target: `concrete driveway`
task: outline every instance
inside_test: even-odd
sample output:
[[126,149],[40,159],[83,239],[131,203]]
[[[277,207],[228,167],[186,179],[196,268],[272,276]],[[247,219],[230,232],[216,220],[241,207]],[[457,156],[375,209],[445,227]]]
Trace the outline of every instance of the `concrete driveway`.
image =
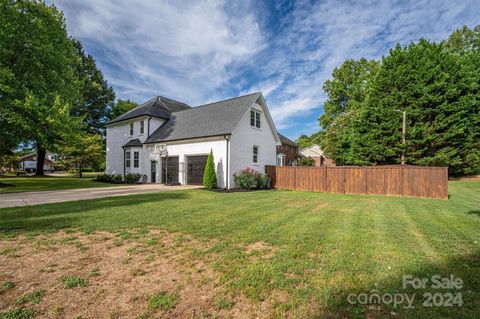
[[51,203],[102,198],[128,195],[160,192],[169,191],[200,188],[203,186],[184,185],[178,186],[167,186],[160,184],[144,184],[140,185],[121,186],[113,187],[89,188],[64,190],[18,193],[0,194],[0,208],[35,205]]

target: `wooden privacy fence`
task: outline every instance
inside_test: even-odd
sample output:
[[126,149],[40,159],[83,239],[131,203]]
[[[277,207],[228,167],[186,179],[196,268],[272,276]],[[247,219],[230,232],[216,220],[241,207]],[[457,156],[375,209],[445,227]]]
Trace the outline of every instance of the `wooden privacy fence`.
[[403,165],[393,166],[372,166],[368,167],[350,166],[320,167],[266,166],[266,174],[272,179],[272,187],[279,189],[302,190],[310,191],[349,194],[360,194],[393,195],[423,197],[448,199],[448,169],[444,167],[426,167]]

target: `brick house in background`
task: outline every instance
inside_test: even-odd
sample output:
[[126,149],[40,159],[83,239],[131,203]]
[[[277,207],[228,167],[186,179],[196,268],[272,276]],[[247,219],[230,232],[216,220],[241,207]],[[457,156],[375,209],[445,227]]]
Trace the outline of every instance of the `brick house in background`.
[[299,158],[298,150],[298,146],[296,143],[285,136],[279,133],[278,134],[282,145],[277,145],[277,166],[296,166]]
[[315,144],[313,145],[308,147],[301,150],[300,151],[300,155],[307,158],[310,157],[315,160],[315,166],[336,166],[335,161],[329,158],[325,157],[319,145]]

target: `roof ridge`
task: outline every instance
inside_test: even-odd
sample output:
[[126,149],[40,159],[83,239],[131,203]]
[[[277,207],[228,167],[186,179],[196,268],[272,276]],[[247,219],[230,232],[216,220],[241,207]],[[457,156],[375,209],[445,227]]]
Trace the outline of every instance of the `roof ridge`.
[[191,108],[189,104],[180,101],[169,98],[159,95],[157,97],[157,101],[160,100],[160,101],[165,100],[169,101],[170,102],[181,104],[187,106]]
[[[218,101],[205,104],[193,107],[190,109],[195,109],[207,106],[214,104],[219,103],[230,101],[242,98],[253,95],[257,94],[261,94],[261,92],[254,92],[256,93],[252,93],[241,96],[230,98],[223,100]],[[186,110],[181,110],[184,111]],[[180,112],[182,111],[177,111]]]

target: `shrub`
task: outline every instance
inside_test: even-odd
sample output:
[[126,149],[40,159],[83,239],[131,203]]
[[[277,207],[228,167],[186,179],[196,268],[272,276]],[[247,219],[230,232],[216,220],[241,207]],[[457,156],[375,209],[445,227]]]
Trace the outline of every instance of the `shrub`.
[[118,174],[119,175],[111,175],[113,176],[112,179],[112,183],[114,184],[118,184],[123,183],[123,179],[122,175]]
[[135,173],[129,173],[125,175],[125,183],[130,184],[135,184],[141,178],[141,174]]
[[203,185],[204,185],[206,189],[213,189],[217,188],[217,182],[215,169],[214,164],[214,160],[213,153],[211,150],[208,156],[207,160],[203,177]]
[[315,160],[313,158],[309,157],[307,158],[303,158],[298,161],[298,166],[314,166],[315,164]]
[[94,180],[98,182],[109,183],[115,184],[122,183],[123,183],[123,180],[122,175],[106,174],[98,174]]
[[251,168],[248,167],[243,170],[234,174],[234,180],[236,187],[246,190],[257,188],[266,188],[268,181],[268,177],[263,175],[259,172]]

